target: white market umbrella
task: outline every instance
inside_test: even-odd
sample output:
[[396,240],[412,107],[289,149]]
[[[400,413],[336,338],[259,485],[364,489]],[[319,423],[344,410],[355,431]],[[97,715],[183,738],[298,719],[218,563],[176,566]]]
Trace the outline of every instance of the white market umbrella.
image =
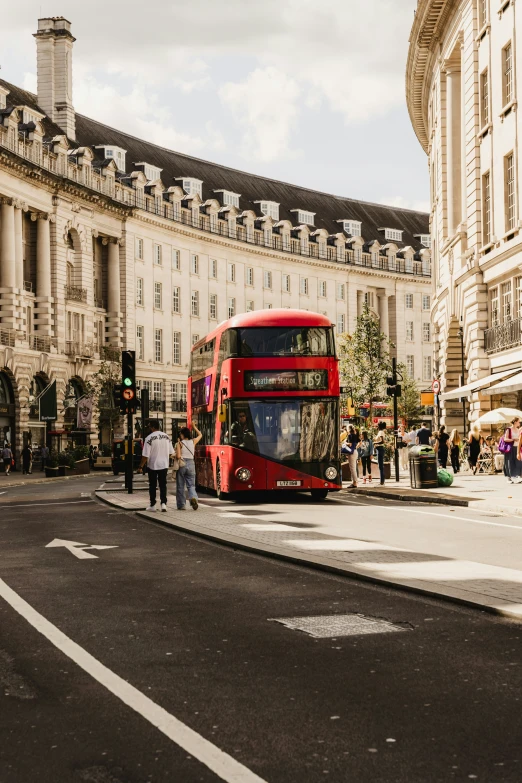
[[480,426],[485,425],[489,425],[509,423],[513,418],[518,417],[522,419],[522,411],[516,409],[506,408],[499,408],[486,413],[474,422]]

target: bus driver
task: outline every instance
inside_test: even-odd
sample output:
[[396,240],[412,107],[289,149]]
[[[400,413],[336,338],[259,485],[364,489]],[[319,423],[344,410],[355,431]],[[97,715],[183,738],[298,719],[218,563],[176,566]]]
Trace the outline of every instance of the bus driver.
[[251,451],[256,451],[258,450],[256,437],[251,426],[249,424],[246,410],[239,410],[237,416],[237,420],[232,423],[231,430],[231,445],[242,446]]

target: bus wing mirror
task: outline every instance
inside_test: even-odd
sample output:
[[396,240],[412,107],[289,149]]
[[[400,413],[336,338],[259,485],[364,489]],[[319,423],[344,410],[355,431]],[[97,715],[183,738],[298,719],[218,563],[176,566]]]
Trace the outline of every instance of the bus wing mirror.
[[218,416],[219,422],[223,423],[226,422],[227,417],[226,414],[226,406],[224,405],[220,405],[219,407],[219,411]]

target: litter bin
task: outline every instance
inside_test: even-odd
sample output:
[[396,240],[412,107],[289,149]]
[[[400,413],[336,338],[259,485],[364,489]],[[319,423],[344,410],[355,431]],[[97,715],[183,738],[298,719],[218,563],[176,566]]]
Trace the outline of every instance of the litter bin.
[[412,488],[425,489],[438,487],[437,462],[436,456],[432,447],[423,445],[411,447],[409,454],[410,484]]

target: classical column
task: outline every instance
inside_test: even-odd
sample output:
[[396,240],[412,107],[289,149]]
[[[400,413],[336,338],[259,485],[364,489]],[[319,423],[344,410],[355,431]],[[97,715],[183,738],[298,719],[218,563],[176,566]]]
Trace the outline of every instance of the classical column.
[[24,285],[23,247],[23,230],[22,225],[23,211],[22,213],[23,205],[19,202],[15,204],[14,211],[15,248],[15,272],[16,288],[22,292]]
[[37,225],[36,256],[36,293],[38,297],[51,298],[51,255],[50,226],[49,215],[40,212],[36,217]]
[[389,338],[390,331],[389,326],[389,316],[388,297],[386,293],[382,294],[378,294],[379,310],[380,327],[382,332]]
[[447,215],[448,237],[453,237],[461,220],[462,196],[462,181],[461,164],[462,150],[461,127],[462,108],[461,101],[461,67],[453,64],[446,64],[446,161],[447,183]]
[[16,288],[16,258],[15,225],[15,210],[11,199],[3,199],[1,205],[1,222],[0,245],[0,288]]
[[108,311],[111,313],[120,313],[120,274],[119,251],[119,246],[115,240],[110,240],[108,246]]

